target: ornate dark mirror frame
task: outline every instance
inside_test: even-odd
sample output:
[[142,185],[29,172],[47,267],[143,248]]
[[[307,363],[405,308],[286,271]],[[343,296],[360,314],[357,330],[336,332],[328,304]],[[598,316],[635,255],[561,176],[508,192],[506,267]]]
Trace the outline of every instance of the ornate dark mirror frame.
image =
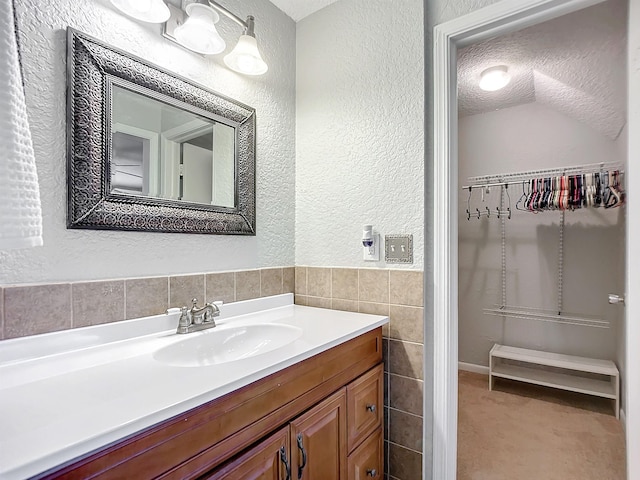
[[[234,100],[209,90],[175,74],[163,70],[141,59],[107,45],[79,31],[67,28],[67,140],[68,228],[123,230],[187,233],[255,235],[255,135],[256,117],[254,109]],[[236,162],[235,175],[235,208],[223,207],[123,194],[110,193],[111,127],[111,89],[116,84],[221,123],[235,127]]]

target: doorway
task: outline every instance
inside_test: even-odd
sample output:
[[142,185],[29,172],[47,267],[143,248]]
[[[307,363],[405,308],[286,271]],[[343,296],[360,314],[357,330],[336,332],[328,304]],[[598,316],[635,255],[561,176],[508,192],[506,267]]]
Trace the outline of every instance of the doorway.
[[[610,172],[626,172],[626,71],[627,17],[626,0],[609,1],[457,50],[458,117],[458,312],[459,336],[458,429],[458,480],[485,478],[625,480],[625,435],[618,417],[619,384],[624,385],[624,308],[608,304],[607,294],[624,292],[624,238],[626,210],[611,192],[624,186],[604,187]],[[586,183],[598,188],[597,195],[586,195]],[[596,376],[593,370],[612,374]]]
[[[562,1],[506,0],[434,28],[434,129],[434,178],[432,187],[434,192],[434,250],[433,307],[434,329],[433,468],[433,479],[456,479],[456,463],[458,345],[458,259],[457,255],[458,217],[458,132],[455,71],[457,49],[490,38],[509,33],[600,3],[596,1]],[[636,411],[635,384],[627,392],[627,419]],[[635,423],[628,422],[627,439],[628,451],[634,451]],[[636,329],[628,329],[627,346],[638,342]],[[626,375],[628,379],[634,379],[637,364],[627,360],[629,370]],[[633,459],[629,455],[628,474],[632,479],[634,470]],[[627,231],[627,242],[632,243],[633,232]],[[632,348],[628,350],[628,359],[636,355]],[[633,296],[630,288],[628,304],[632,302]],[[629,307],[626,314],[632,318]],[[629,180],[627,188],[631,189]]]

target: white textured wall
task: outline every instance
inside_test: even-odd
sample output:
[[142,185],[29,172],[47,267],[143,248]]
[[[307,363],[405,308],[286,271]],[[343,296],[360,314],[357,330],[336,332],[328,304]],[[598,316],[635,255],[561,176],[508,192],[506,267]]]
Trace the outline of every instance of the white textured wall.
[[[488,366],[488,352],[495,343],[605,359],[617,360],[617,332],[625,331],[619,307],[607,305],[607,293],[623,290],[625,209],[583,209],[565,213],[564,247],[563,310],[569,313],[598,316],[612,322],[610,330],[483,315],[483,308],[501,303],[501,227],[498,218],[466,219],[467,192],[461,192],[459,198],[459,360],[465,362]],[[586,125],[537,103],[532,103],[483,114],[461,118],[459,125],[459,185],[467,185],[467,177],[592,163],[625,161],[616,143]],[[557,305],[559,223],[561,215],[558,211],[533,214],[514,210],[522,191],[521,186],[511,186],[510,191],[513,218],[506,221],[507,304],[553,310]],[[474,191],[471,203],[472,210],[487,206],[493,210],[499,203],[499,189],[495,188],[483,203],[479,189]]]
[[[258,78],[238,75],[223,66],[221,54],[207,60],[165,40],[160,36],[161,26],[138,23],[115,11],[108,0],[25,0],[16,2],[28,107],[40,182],[44,221],[44,247],[10,253],[0,252],[0,284],[108,278],[208,271],[284,265],[292,265],[294,261],[295,81],[295,23],[267,0],[229,0],[220,2],[242,17],[252,13],[256,18],[256,30],[262,53],[270,68],[268,73]],[[257,235],[254,237],[66,230],[65,88],[65,28],[69,25],[255,108],[257,112]],[[240,31],[234,23],[222,20],[219,28],[231,49]]]
[[414,263],[407,268],[423,269],[424,229],[423,185],[424,181],[424,105],[423,2],[416,0],[403,1],[401,6],[390,0],[341,0],[298,22],[297,28],[297,85],[296,108],[297,115],[296,158],[296,264],[318,266],[385,266],[383,251],[379,263],[362,261],[362,224],[371,224],[382,234],[414,234]]

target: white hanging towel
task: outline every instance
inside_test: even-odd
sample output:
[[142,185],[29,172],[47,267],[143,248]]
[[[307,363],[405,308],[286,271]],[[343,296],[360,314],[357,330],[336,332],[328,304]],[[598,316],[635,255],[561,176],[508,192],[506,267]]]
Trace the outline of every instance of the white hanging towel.
[[27,115],[17,44],[12,0],[1,0],[0,5],[0,250],[42,246],[42,219],[38,180],[34,153]]

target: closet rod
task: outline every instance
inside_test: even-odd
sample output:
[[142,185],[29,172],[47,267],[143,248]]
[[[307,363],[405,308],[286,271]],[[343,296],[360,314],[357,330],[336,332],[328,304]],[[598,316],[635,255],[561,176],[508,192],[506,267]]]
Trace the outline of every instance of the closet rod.
[[520,180],[518,181],[505,181],[499,182],[478,184],[472,185],[462,186],[461,189],[464,190],[479,188],[495,187],[511,185],[518,185],[522,184],[522,182],[527,180]]
[[472,177],[467,178],[471,185],[463,186],[462,189],[477,188],[482,188],[505,185],[520,184],[525,181],[541,177],[547,177],[581,173],[597,173],[602,171],[617,170],[623,173],[623,164],[619,162],[604,163],[578,165],[574,166],[552,168],[502,174],[497,174]]

